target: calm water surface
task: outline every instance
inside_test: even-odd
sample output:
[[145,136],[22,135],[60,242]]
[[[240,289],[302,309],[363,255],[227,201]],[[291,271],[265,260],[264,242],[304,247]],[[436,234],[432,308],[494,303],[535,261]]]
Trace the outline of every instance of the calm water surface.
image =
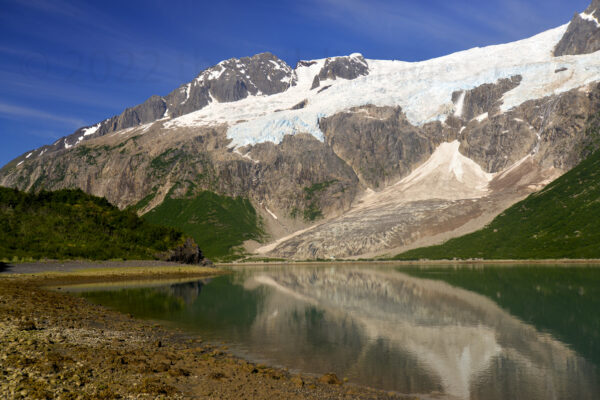
[[130,287],[99,286],[73,290],[92,301],[143,318],[158,320],[197,333],[205,340],[224,341],[237,353],[249,359],[311,373],[334,372],[352,382],[404,393],[423,394],[439,392],[458,399],[600,399],[600,267],[525,266],[401,267],[367,265],[363,266],[287,266],[263,268],[252,267],[236,270],[231,275],[198,281]]

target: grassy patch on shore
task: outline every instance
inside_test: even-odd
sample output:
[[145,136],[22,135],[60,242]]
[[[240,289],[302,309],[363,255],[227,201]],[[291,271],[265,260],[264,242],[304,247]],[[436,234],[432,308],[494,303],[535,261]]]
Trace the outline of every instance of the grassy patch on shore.
[[210,267],[179,265],[174,266],[154,267],[104,267],[80,269],[62,272],[58,271],[41,272],[28,275],[37,278],[70,277],[70,276],[85,277],[99,277],[104,278],[125,277],[129,278],[142,277],[156,277],[172,275],[205,275],[221,273],[214,268]]
[[494,259],[595,259],[600,258],[600,180],[600,151],[597,151],[576,167],[550,184],[543,190],[514,205],[505,211],[482,230],[449,241],[441,245],[411,250],[393,258],[399,260],[434,259],[467,259],[471,258]]

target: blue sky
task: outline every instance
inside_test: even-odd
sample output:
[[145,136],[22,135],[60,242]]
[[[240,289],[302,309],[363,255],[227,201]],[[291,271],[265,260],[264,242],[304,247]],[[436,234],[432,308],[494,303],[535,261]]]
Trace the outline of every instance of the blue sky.
[[0,165],[31,149],[50,143],[82,126],[95,123],[143,101],[154,94],[163,95],[195,77],[201,70],[227,58],[247,56],[266,51],[272,52],[293,66],[301,59],[310,59],[361,52],[367,58],[414,61],[427,59],[470,48],[519,40],[568,22],[576,11],[583,11],[590,0],[501,0],[473,1],[461,0],[397,1],[379,0],[175,1],[136,1],[0,0]]

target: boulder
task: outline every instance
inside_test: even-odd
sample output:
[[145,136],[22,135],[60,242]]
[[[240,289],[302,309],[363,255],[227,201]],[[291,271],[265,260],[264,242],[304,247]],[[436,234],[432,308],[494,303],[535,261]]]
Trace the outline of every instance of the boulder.
[[176,262],[184,264],[191,264],[195,265],[212,266],[213,262],[205,258],[201,250],[192,238],[187,238],[184,244],[183,244],[178,247],[159,256],[159,258],[165,261]]

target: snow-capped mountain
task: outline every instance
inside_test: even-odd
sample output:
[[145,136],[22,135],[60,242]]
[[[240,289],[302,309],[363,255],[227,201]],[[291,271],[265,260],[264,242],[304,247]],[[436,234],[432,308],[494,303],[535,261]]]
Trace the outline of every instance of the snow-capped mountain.
[[566,25],[514,43],[473,49],[418,63],[366,59],[360,54],[299,62],[294,69],[270,53],[223,61],[163,97],[153,96],[144,103],[17,158],[0,171],[0,184],[26,189],[78,187],[125,207],[143,202],[142,213],[162,203],[166,196],[186,196],[205,189],[226,195],[248,197],[262,216],[265,228],[275,242],[261,247],[258,252],[293,257],[343,257],[376,254],[431,243],[479,228],[504,209],[574,166],[587,154],[600,107],[600,0],[595,0],[589,8]]

